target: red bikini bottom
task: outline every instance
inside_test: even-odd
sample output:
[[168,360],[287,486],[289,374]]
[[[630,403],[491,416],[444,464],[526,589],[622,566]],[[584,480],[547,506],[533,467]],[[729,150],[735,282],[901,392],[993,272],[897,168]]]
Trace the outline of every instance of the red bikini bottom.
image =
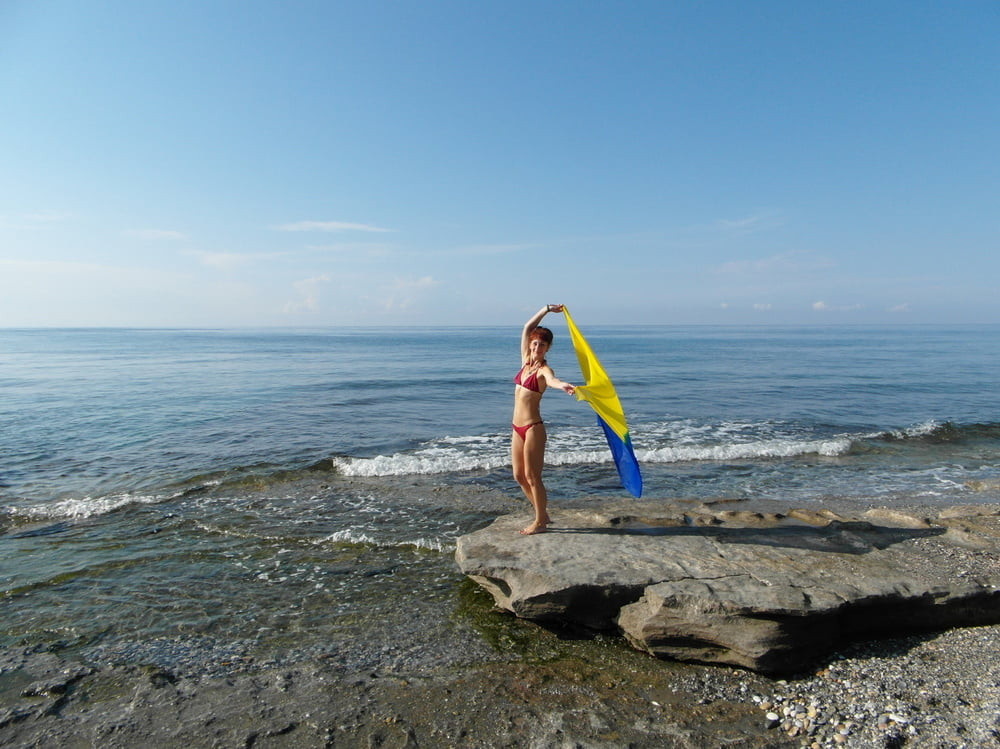
[[522,426],[517,426],[512,424],[512,429],[520,436],[522,440],[525,439],[526,434],[533,426],[544,423],[542,421],[538,421],[533,423]]

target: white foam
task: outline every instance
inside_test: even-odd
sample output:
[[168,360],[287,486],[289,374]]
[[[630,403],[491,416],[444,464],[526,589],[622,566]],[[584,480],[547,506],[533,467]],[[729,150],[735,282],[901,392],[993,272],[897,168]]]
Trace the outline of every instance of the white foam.
[[593,450],[551,451],[546,457],[546,462],[551,465],[574,465],[611,462],[612,458],[611,454],[606,446],[602,449]]
[[395,545],[400,546],[411,546],[432,551],[445,553],[455,551],[456,545],[454,541],[447,542],[437,539],[430,538],[430,539],[422,537],[411,541],[402,541]]
[[83,519],[107,514],[130,505],[153,504],[163,501],[165,497],[157,495],[140,495],[128,493],[121,493],[98,497],[68,498],[46,503],[20,507],[11,506],[6,509],[10,514],[35,519]]
[[446,552],[453,551],[455,547],[454,541],[422,537],[414,539],[394,539],[390,541],[380,541],[362,530],[355,528],[348,528],[336,532],[316,541],[317,545],[332,543],[363,545],[385,548],[413,547],[438,552]]
[[315,542],[316,544],[335,543],[363,544],[377,546],[378,544],[374,538],[362,532],[355,529],[344,529],[329,535]]
[[[665,447],[641,448],[641,443],[635,446],[639,462],[658,463],[784,458],[813,454],[834,457],[846,454],[851,449],[852,439],[846,435],[825,439],[797,439],[793,437],[752,438],[773,430],[766,425],[737,423],[699,427],[688,422],[679,422],[660,426],[641,435],[653,443],[667,443]],[[338,469],[344,476],[367,477],[443,474],[466,471],[489,470],[508,467],[510,463],[508,447],[495,437],[469,438],[447,438],[436,444],[414,451],[364,458],[334,458]],[[612,458],[602,435],[595,429],[582,430],[561,430],[551,437],[546,458],[547,464],[565,466],[611,462]]]
[[910,436],[921,436],[932,433],[942,426],[937,420],[929,420],[930,421],[910,427],[904,431]]
[[720,461],[795,457],[812,454],[834,457],[846,454],[851,449],[852,441],[846,437],[825,440],[767,440],[740,444],[694,445],[661,448],[637,451],[637,457],[640,462],[668,463],[698,461]]
[[506,452],[499,449],[486,454],[464,453],[454,450],[441,450],[435,454],[430,451],[419,453],[399,453],[389,456],[380,455],[370,458],[339,458],[335,460],[338,469],[342,475],[363,477],[408,475],[413,474],[442,474],[461,471],[490,470],[508,464]]
[[884,439],[887,435],[892,438],[898,440],[905,440],[911,438],[918,438],[932,434],[943,425],[939,421],[932,420],[904,428],[885,431],[878,431],[865,434],[861,438],[875,440]]

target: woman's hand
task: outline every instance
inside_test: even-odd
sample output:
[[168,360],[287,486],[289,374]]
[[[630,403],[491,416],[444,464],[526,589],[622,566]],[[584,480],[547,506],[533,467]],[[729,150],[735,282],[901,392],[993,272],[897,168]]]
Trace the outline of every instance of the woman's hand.
[[549,312],[559,313],[563,311],[564,305],[562,304],[548,304],[546,310]]

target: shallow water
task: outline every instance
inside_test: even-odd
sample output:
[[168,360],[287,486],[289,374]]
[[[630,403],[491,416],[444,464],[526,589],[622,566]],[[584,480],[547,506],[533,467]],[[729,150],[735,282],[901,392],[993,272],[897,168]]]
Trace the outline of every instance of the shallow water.
[[[427,601],[454,603],[461,580],[452,560],[455,539],[505,513],[527,511],[508,473],[511,379],[517,368],[517,329],[198,331],[82,330],[0,331],[0,527],[3,642],[71,647],[94,659],[219,658],[221,654],[273,658],[292,653],[346,652],[376,627],[416,628],[420,622],[403,614]],[[773,498],[799,505],[846,501],[940,505],[1000,501],[1000,328],[590,328],[578,320],[618,387],[645,479],[645,498]],[[550,437],[546,478],[557,522],[559,502],[598,503],[624,495],[593,416],[585,405],[554,391],[542,403]],[[549,359],[558,374],[572,382],[579,374],[566,336],[556,327],[556,345]],[[184,641],[184,655],[161,644]]]

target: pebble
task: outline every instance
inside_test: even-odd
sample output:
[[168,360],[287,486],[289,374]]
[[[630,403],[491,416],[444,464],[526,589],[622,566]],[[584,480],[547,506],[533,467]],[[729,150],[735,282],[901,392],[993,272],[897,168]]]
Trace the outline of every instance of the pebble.
[[[803,749],[906,746],[928,745],[970,749],[981,746],[1000,746],[1000,665],[982,661],[982,653],[995,651],[1000,637],[1000,626],[952,630],[938,635],[852,645],[834,658],[832,664],[800,679],[773,681],[774,693],[753,695],[752,703],[765,712],[765,725],[800,741]],[[977,661],[979,668],[970,671],[968,663]]]

